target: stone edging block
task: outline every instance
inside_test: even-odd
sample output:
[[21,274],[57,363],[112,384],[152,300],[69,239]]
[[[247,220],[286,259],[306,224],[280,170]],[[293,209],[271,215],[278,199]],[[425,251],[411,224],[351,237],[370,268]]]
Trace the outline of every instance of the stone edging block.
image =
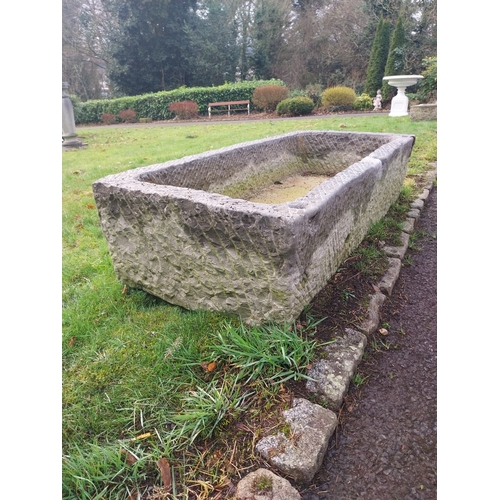
[[[289,481],[265,469],[262,468],[250,473],[241,480],[238,484],[235,496],[235,500],[300,500],[301,497],[298,491],[292,487]],[[260,491],[258,487],[259,483],[262,486]],[[269,488],[265,487],[270,483]]]
[[402,231],[407,233],[410,234],[414,232],[415,223],[415,219],[410,217],[408,217],[404,223],[403,221],[402,230]]
[[327,346],[325,349],[326,359],[321,359],[315,363],[309,371],[308,375],[312,380],[308,380],[305,387],[310,391],[319,395],[321,399],[325,400],[334,411],[338,410],[341,406],[344,398],[347,393],[351,379],[354,374],[357,367],[362,358],[367,342],[367,338],[363,333],[347,328],[345,337],[338,337],[334,343]]
[[407,250],[409,242],[409,234],[402,232],[400,237],[403,245],[397,247],[393,246],[387,246],[383,247],[383,251],[390,257],[396,257],[402,260]]
[[386,298],[384,294],[380,292],[376,292],[375,294],[370,296],[370,300],[368,308],[368,312],[367,317],[364,322],[360,325],[360,329],[364,334],[368,336],[372,334],[377,328],[380,320],[380,310]]
[[397,280],[401,269],[401,260],[397,258],[389,258],[389,267],[382,279],[378,282],[377,286],[380,290],[382,292],[390,296]]
[[276,468],[297,481],[307,483],[311,481],[322,464],[330,439],[338,423],[337,415],[330,410],[301,398],[296,398],[293,402],[292,408],[283,412],[283,416],[290,427],[290,436],[288,437],[282,432],[262,438],[256,445],[257,451]]

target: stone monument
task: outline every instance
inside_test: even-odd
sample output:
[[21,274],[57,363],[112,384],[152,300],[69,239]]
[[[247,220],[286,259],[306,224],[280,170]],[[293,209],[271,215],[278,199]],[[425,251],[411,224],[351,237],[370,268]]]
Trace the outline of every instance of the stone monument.
[[77,137],[73,106],[69,96],[65,93],[69,86],[67,82],[63,82],[62,85],[62,146],[63,150],[81,149],[87,146],[87,144],[81,142]]

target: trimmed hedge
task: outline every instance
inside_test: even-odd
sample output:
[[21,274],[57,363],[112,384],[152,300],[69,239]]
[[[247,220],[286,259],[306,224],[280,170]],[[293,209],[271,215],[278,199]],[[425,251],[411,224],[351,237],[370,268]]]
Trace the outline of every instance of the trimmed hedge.
[[135,96],[130,96],[113,99],[99,100],[90,100],[83,103],[80,112],[75,120],[76,124],[98,123],[103,114],[109,114],[118,115],[121,110],[132,109],[136,112],[138,121],[142,118],[150,118],[154,120],[161,120],[172,119],[176,116],[168,110],[171,103],[182,101],[193,101],[197,103],[199,114],[208,115],[208,103],[213,102],[220,102],[246,100],[251,100],[255,89],[264,85],[286,85],[281,80],[273,79],[271,80],[258,80],[229,83],[216,87],[193,87],[189,88],[183,87],[173,90]]

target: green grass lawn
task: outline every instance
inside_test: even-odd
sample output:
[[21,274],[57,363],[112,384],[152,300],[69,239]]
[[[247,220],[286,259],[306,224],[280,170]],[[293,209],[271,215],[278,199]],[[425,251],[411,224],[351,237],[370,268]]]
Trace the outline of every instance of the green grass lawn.
[[417,140],[409,164],[408,179],[417,179],[437,157],[436,122],[411,122],[409,117],[391,118],[382,116],[332,118],[251,122],[242,122],[125,128],[78,128],[79,139],[89,144],[86,149],[62,153],[62,301],[62,327],[63,382],[62,397],[63,499],[128,498],[149,486],[162,484],[158,460],[162,458],[169,462],[172,493],[181,498],[195,498],[196,493],[215,491],[229,480],[238,481],[238,472],[234,465],[254,453],[250,446],[241,451],[229,438],[231,427],[244,412],[247,417],[261,418],[280,398],[281,381],[302,378],[318,346],[314,340],[315,317],[305,324],[298,335],[286,325],[269,325],[249,331],[234,320],[212,312],[192,312],[166,303],[139,290],[128,290],[116,279],[92,195],[92,183],[103,176],[234,144],[297,130],[331,130],[383,132],[414,134]]

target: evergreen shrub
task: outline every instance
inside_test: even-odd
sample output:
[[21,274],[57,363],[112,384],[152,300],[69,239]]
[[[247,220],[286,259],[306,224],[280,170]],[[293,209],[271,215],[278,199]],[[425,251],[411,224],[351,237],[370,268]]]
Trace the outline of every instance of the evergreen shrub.
[[324,89],[322,85],[320,84],[308,84],[305,88],[306,96],[312,99],[316,107],[319,107],[321,104],[322,94]]
[[198,104],[194,101],[182,101],[178,102],[172,103],[169,106],[169,111],[174,114],[178,117],[182,119],[187,119],[196,117],[198,114]]
[[[395,29],[392,35],[386,64],[384,74],[386,76],[405,74],[406,44],[406,38],[403,23],[403,18],[399,16]],[[389,85],[387,81],[384,80],[381,87],[383,101],[387,102],[393,98],[396,95],[397,91],[395,87]]]
[[136,112],[132,109],[126,109],[119,112],[118,116],[121,121],[127,123],[133,123],[137,121],[137,116]]
[[368,94],[364,93],[363,92],[360,96],[356,97],[356,98],[353,104],[353,109],[356,110],[362,110],[360,111],[371,110],[373,107],[373,100]]
[[285,86],[277,85],[263,85],[263,86],[256,88],[253,93],[252,100],[253,105],[258,109],[263,110],[266,112],[274,112],[278,104],[283,100],[288,98],[289,92]]
[[422,73],[423,79],[419,83],[418,90],[416,96],[419,101],[423,103],[429,103],[437,100],[437,57],[427,57],[422,60],[425,69]]
[[327,88],[322,94],[322,106],[329,108],[333,107],[352,108],[354,102],[356,98],[356,93],[352,88],[341,86]]
[[389,22],[383,18],[380,18],[371,51],[369,63],[363,92],[369,94],[367,95],[375,96],[377,91],[382,88],[384,72],[387,61],[390,46],[391,26]]
[[114,114],[110,113],[105,113],[101,115],[101,122],[107,125],[113,124],[116,123],[116,117]]
[[310,114],[313,110],[315,106],[313,100],[307,97],[303,96],[296,96],[284,100],[279,103],[276,108],[276,113],[280,116],[284,115],[293,116],[300,116]]

